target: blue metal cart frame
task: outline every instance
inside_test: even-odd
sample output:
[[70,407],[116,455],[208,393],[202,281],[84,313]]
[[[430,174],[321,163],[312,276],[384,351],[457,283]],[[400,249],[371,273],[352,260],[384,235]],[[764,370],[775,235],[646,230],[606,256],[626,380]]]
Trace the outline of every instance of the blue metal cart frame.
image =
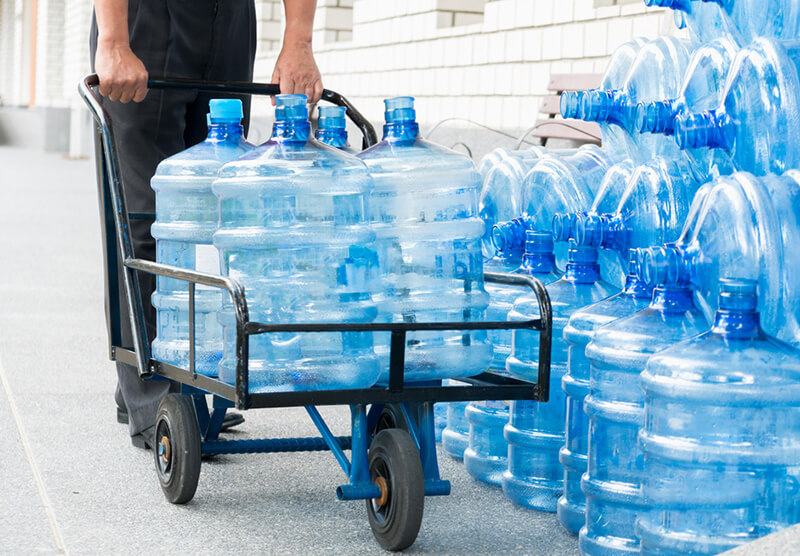
[[[181,384],[182,395],[168,395],[162,402],[157,419],[154,457],[162,488],[169,501],[183,504],[191,499],[197,486],[201,455],[330,450],[349,480],[335,490],[339,500],[366,499],[370,524],[379,543],[389,550],[401,550],[414,543],[421,522],[424,496],[448,495],[451,483],[440,478],[434,438],[433,402],[494,399],[547,401],[549,396],[550,354],[552,326],[549,298],[543,285],[533,277],[485,272],[485,281],[529,287],[538,298],[540,319],[521,322],[474,322],[359,324],[331,323],[309,324],[267,324],[250,321],[243,287],[230,278],[197,272],[134,258],[129,235],[129,219],[143,216],[127,212],[111,122],[97,92],[98,78],[90,74],[79,84],[79,91],[97,122],[96,157],[106,277],[106,301],[109,359],[134,365],[142,377],[168,379]],[[249,337],[258,334],[285,332],[309,333],[388,330],[391,334],[389,385],[363,389],[253,393],[249,392]],[[445,386],[438,382],[404,384],[406,333],[421,330],[476,330],[481,329],[524,329],[540,331],[538,379],[532,383],[489,373],[458,379],[469,386]],[[189,294],[189,325],[190,365],[186,370],[152,358],[144,324],[143,302],[139,294],[137,271],[186,281]],[[224,289],[230,297],[236,318],[236,380],[234,386],[196,373],[194,306],[196,284]],[[319,432],[320,437],[246,440],[220,440],[219,433],[227,409],[303,406]],[[188,88],[225,93],[274,95],[280,93],[276,84],[150,79],[149,88]],[[349,405],[351,413],[351,436],[335,437],[316,407],[323,405]],[[325,89],[323,99],[346,108],[347,115],[361,130],[365,149],[378,141],[371,124],[341,95]],[[122,259],[123,281],[128,301],[125,316],[118,302],[118,256]],[[133,346],[121,346],[120,321],[127,316],[133,328]],[[209,393],[213,400],[211,408],[207,403]]]

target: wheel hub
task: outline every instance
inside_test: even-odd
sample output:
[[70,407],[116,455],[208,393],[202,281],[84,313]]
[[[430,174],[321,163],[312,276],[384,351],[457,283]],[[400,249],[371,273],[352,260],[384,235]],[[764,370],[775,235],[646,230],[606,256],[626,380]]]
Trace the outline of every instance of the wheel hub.
[[164,462],[165,463],[169,463],[171,455],[171,450],[169,438],[165,435],[162,437],[158,446],[158,453]]
[[375,503],[379,506],[383,506],[387,503],[388,499],[388,485],[386,479],[383,477],[377,477],[375,480],[375,484],[380,488],[381,494],[380,498],[375,499]]

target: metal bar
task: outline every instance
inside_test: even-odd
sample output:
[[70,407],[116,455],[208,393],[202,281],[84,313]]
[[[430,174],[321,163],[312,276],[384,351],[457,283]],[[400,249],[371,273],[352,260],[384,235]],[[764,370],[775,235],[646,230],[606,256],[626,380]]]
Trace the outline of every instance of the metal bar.
[[420,450],[420,433],[416,419],[410,410],[407,403],[401,403],[399,406],[408,426],[409,433],[416,445],[418,450]]
[[[79,92],[99,126],[102,141],[106,174],[111,203],[114,208],[114,217],[117,245],[124,261],[134,257],[130,236],[125,197],[122,193],[122,184],[118,159],[116,155],[116,145],[109,115],[102,105],[101,99],[94,89],[99,83],[97,75],[89,75],[79,83]],[[126,268],[123,273],[123,280],[127,298],[128,317],[131,321],[137,367],[141,376],[149,376],[150,347],[147,340],[142,301],[139,291],[138,278],[134,272]]]
[[[269,84],[231,81],[201,81],[178,78],[154,78],[148,80],[148,87],[155,89],[191,89],[223,93],[253,94],[273,96],[280,94],[280,87],[276,84]],[[377,143],[377,136],[373,126],[345,97],[334,91],[324,89],[322,93],[322,99],[339,106],[345,107],[347,115],[362,133],[363,138],[362,145],[365,149]]]
[[343,500],[378,498],[382,495],[379,489],[371,480],[368,458],[368,444],[370,436],[367,426],[366,404],[351,404],[351,431],[352,435],[351,448],[351,463],[349,476],[349,484],[337,487],[336,491],[338,499]]
[[391,334],[390,353],[389,388],[391,392],[399,392],[403,390],[406,334],[404,330],[393,330]]
[[195,378],[197,374],[196,372],[195,333],[195,285],[192,281],[188,283],[189,301],[189,355],[190,371]]
[[406,331],[475,330],[503,330],[526,329],[540,330],[542,325],[540,319],[525,321],[497,321],[475,322],[431,322],[375,323],[330,323],[296,324],[270,324],[255,322],[249,322],[246,327],[248,336],[265,333],[288,332],[296,333],[301,332],[349,332]]
[[325,422],[318,410],[313,405],[304,407],[322,436],[322,440],[331,451],[342,469],[346,475],[350,475],[351,464],[341,447]]
[[[267,453],[296,452],[325,451],[330,448],[322,438],[310,437],[304,438],[264,439],[214,441],[206,441],[202,443],[202,455],[230,454]],[[336,442],[345,450],[350,448],[350,437],[336,437]]]

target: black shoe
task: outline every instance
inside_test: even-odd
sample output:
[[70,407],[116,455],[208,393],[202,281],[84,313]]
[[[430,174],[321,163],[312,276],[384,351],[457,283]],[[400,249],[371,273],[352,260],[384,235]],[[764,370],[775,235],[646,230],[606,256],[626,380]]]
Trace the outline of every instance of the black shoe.
[[[240,413],[229,411],[227,411],[223,420],[220,430],[225,431],[235,427],[243,423],[245,419]],[[129,419],[128,412],[123,408],[117,407],[117,422],[121,424],[129,424]]]
[[155,427],[152,426],[131,437],[131,442],[134,447],[147,450],[151,450],[154,443]]

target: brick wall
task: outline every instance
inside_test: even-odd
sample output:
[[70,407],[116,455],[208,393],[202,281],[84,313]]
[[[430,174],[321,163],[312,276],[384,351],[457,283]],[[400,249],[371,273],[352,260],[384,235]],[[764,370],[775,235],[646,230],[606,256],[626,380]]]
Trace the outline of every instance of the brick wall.
[[[602,72],[610,53],[623,42],[637,36],[652,38],[675,31],[671,12],[646,8],[641,0],[616,2],[605,0],[356,0],[351,4],[341,0],[320,0],[317,18],[314,48],[326,87],[336,90],[350,98],[374,123],[382,121],[382,98],[408,94],[417,97],[417,110],[421,123],[429,125],[447,117],[466,117],[487,125],[515,131],[535,123],[539,101],[546,91],[549,74],[559,72]],[[256,68],[257,80],[269,80],[278,51],[260,50]],[[351,36],[344,26],[352,18]],[[269,111],[267,106],[259,104],[257,110]]]
[[63,0],[38,0],[36,85],[34,102],[36,106],[62,107],[67,105],[67,100],[64,96],[65,30],[65,19],[66,7]]

